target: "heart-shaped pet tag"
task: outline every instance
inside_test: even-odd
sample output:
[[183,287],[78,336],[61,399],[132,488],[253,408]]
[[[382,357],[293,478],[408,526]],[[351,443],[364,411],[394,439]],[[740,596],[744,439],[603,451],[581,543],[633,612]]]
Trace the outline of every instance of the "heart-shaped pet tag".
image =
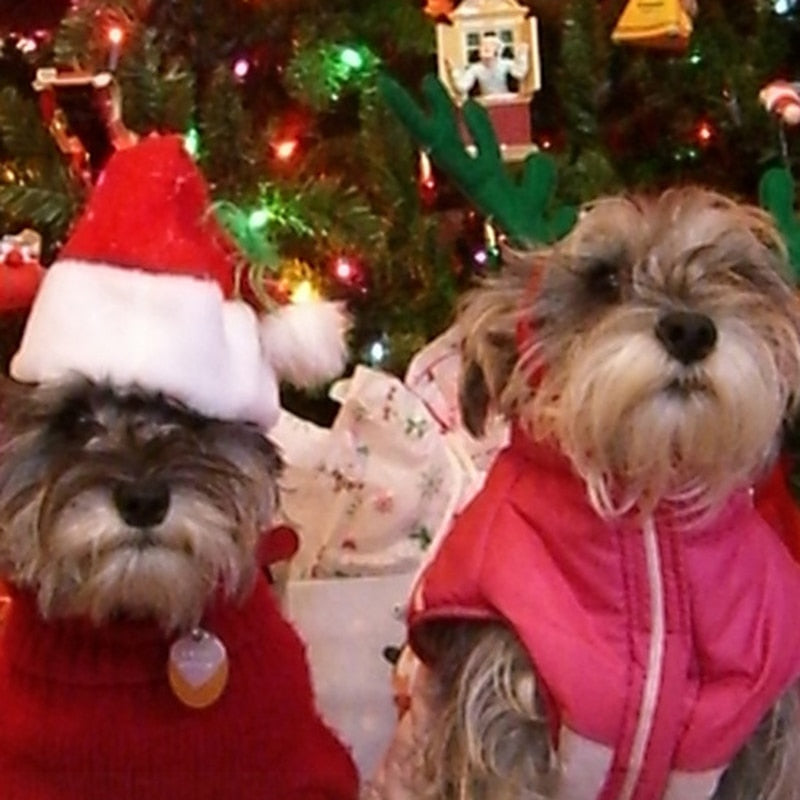
[[228,677],[228,659],[225,647],[217,637],[207,631],[197,628],[189,634],[178,639],[172,645],[169,652],[168,675],[170,685],[177,698],[187,706],[197,709],[204,708],[214,703],[221,695],[226,685]]

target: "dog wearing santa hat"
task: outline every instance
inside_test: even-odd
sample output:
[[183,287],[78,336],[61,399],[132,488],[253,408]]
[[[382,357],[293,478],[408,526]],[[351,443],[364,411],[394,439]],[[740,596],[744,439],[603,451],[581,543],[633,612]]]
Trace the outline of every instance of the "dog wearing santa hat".
[[2,391],[2,459],[0,463],[0,575],[10,586],[12,601],[0,634],[0,785],[5,800],[220,800],[227,798],[286,800],[351,800],[357,796],[357,776],[350,754],[316,712],[302,640],[281,615],[258,558],[276,503],[280,456],[264,434],[277,419],[281,379],[305,385],[331,377],[345,365],[346,315],[332,302],[261,310],[235,295],[240,264],[234,247],[210,211],[208,187],[177,136],[152,136],[112,156],[61,252],[42,283]]

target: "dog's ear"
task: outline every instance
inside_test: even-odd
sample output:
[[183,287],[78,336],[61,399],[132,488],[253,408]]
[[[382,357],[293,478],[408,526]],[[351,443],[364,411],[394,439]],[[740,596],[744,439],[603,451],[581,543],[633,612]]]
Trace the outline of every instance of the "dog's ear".
[[459,402],[462,419],[468,431],[477,437],[483,434],[487,418],[492,410],[507,416],[513,412],[512,403],[506,391],[514,375],[519,357],[517,335],[519,324],[525,312],[524,303],[531,284],[531,277],[539,261],[529,258],[516,258],[505,265],[500,274],[483,282],[480,286],[465,296],[458,309],[457,324],[462,337],[462,363],[459,387]]
[[496,333],[487,337],[486,341],[480,346],[480,354],[474,352],[470,357],[465,354],[459,387],[459,402],[462,419],[468,431],[475,436],[483,435],[487,418],[492,409],[501,410],[499,402],[504,388],[508,383],[513,372],[517,359],[517,349],[514,337]]

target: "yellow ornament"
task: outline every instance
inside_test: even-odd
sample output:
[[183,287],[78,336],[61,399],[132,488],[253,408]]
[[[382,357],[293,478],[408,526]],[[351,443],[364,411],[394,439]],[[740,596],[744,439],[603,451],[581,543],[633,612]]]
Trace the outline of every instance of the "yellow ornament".
[[692,15],[696,10],[696,3],[692,0],[629,0],[612,33],[612,42],[620,44],[628,44],[657,49],[679,51],[685,49],[692,31]]

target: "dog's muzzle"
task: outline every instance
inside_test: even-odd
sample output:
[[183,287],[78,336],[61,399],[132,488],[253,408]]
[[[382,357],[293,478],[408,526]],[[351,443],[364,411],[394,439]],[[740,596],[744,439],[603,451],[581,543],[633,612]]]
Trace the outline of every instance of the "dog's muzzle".
[[112,493],[113,501],[121,517],[126,524],[138,528],[146,528],[153,527],[161,523],[166,517],[170,504],[170,492],[169,487],[165,482],[155,479],[144,479],[137,481],[120,482],[115,485]]
[[688,365],[702,360],[712,352],[717,342],[717,329],[712,319],[704,314],[695,312],[671,311],[661,316],[655,327],[655,334],[668,353],[683,364]]

